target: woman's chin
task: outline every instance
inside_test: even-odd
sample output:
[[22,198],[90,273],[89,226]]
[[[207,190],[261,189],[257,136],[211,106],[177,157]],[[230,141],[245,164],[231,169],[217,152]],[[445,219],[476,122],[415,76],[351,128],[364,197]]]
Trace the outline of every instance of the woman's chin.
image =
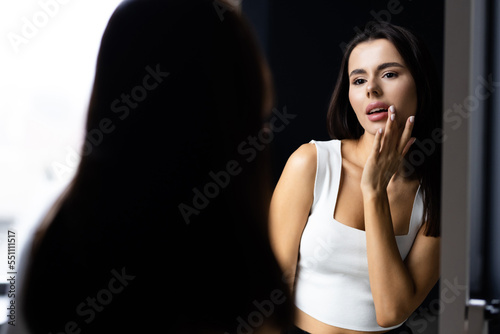
[[373,126],[365,128],[364,134],[368,135],[369,136],[375,136],[377,132],[380,128],[384,128],[384,125],[379,125],[381,126]]

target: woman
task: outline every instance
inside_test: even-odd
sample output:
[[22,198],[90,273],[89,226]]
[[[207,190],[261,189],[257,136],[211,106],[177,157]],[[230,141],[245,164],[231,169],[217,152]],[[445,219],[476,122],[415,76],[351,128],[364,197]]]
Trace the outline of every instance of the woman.
[[112,15],[102,38],[86,126],[86,136],[80,164],[73,181],[38,229],[30,249],[24,284],[23,313],[31,333],[149,333],[161,331],[168,333],[234,333],[238,331],[261,333],[277,333],[289,315],[287,291],[269,243],[267,232],[267,216],[271,193],[267,156],[262,152],[249,164],[238,152],[239,145],[261,129],[272,108],[272,83],[268,69],[250,25],[241,14],[224,1],[200,0],[129,0],[123,2]]
[[[404,322],[421,303],[439,279],[440,141],[435,139],[441,125],[441,101],[438,77],[430,56],[422,41],[405,28],[389,24],[371,27],[355,37],[347,47],[327,116],[330,141],[312,141],[299,147],[289,158],[274,191],[270,209],[270,235],[273,249],[290,286],[295,301],[294,326],[289,333],[337,334],[342,333],[410,333]],[[419,151],[420,141],[432,141],[433,150]]]

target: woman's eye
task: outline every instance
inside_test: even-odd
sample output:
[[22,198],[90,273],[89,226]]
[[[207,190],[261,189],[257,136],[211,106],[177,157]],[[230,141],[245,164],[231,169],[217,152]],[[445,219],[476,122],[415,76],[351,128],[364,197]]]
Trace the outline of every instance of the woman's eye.
[[397,77],[397,74],[392,72],[389,72],[385,74],[384,73],[384,77],[389,78],[393,78]]
[[355,79],[353,82],[354,85],[359,85],[365,82],[365,80],[363,79]]

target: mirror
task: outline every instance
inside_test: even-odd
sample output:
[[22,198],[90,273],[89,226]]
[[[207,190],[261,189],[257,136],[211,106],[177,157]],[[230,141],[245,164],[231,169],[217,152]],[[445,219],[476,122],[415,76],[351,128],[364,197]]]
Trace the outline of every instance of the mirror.
[[[273,1],[261,0],[253,0],[242,3],[242,9],[253,25],[269,62],[276,87],[276,110],[285,111],[290,117],[289,122],[276,134],[272,143],[273,155],[274,180],[276,184],[289,157],[299,146],[312,140],[329,140],[326,124],[326,114],[341,62],[343,51],[354,34],[363,30],[366,26],[382,22],[388,22],[403,26],[422,36],[431,52],[435,63],[441,76],[435,79],[442,83],[444,32],[444,1],[379,0],[374,2],[366,0],[343,2],[314,0],[309,2],[278,0]],[[422,304],[408,320],[408,324],[415,333],[437,334],[440,302],[437,284]]]

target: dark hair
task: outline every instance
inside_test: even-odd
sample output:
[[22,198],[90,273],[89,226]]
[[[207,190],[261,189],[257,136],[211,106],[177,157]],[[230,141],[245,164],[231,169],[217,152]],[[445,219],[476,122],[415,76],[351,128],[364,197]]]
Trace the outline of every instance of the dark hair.
[[386,39],[394,45],[404,60],[416,84],[418,102],[413,135],[417,140],[406,156],[404,162],[407,177],[419,178],[424,195],[424,215],[426,227],[426,236],[440,236],[441,152],[442,132],[442,114],[441,81],[431,55],[422,38],[405,28],[388,23],[383,23],[374,25],[370,25],[362,32],[358,34],[350,41],[345,50],[336,84],[330,103],[327,115],[327,127],[329,135],[335,139],[357,139],[363,134],[364,130],[357,119],[348,97],[349,86],[348,63],[352,50],[361,43],[378,39]]
[[[168,323],[168,333],[202,333],[214,330],[235,332],[239,326],[238,317],[251,313],[255,308],[254,301],[268,299],[271,292],[278,288],[286,299],[266,320],[281,327],[288,324],[292,309],[279,266],[273,254],[267,234],[267,215],[272,189],[268,151],[260,152],[250,164],[238,151],[239,145],[260,130],[271,111],[274,89],[269,69],[250,24],[243,16],[224,2],[209,0],[128,0],[122,2],[111,17],[102,38],[88,111],[82,158],[71,184],[43,220],[33,240],[24,288],[23,309],[31,333],[45,333],[64,328],[75,318],[83,333],[151,332]],[[106,297],[106,310],[94,318],[85,316],[85,301],[111,286],[117,275],[136,277],[116,296]],[[57,291],[46,287],[54,286],[53,277],[58,277]],[[190,208],[188,220],[180,204]],[[159,266],[167,269],[160,275]]]

